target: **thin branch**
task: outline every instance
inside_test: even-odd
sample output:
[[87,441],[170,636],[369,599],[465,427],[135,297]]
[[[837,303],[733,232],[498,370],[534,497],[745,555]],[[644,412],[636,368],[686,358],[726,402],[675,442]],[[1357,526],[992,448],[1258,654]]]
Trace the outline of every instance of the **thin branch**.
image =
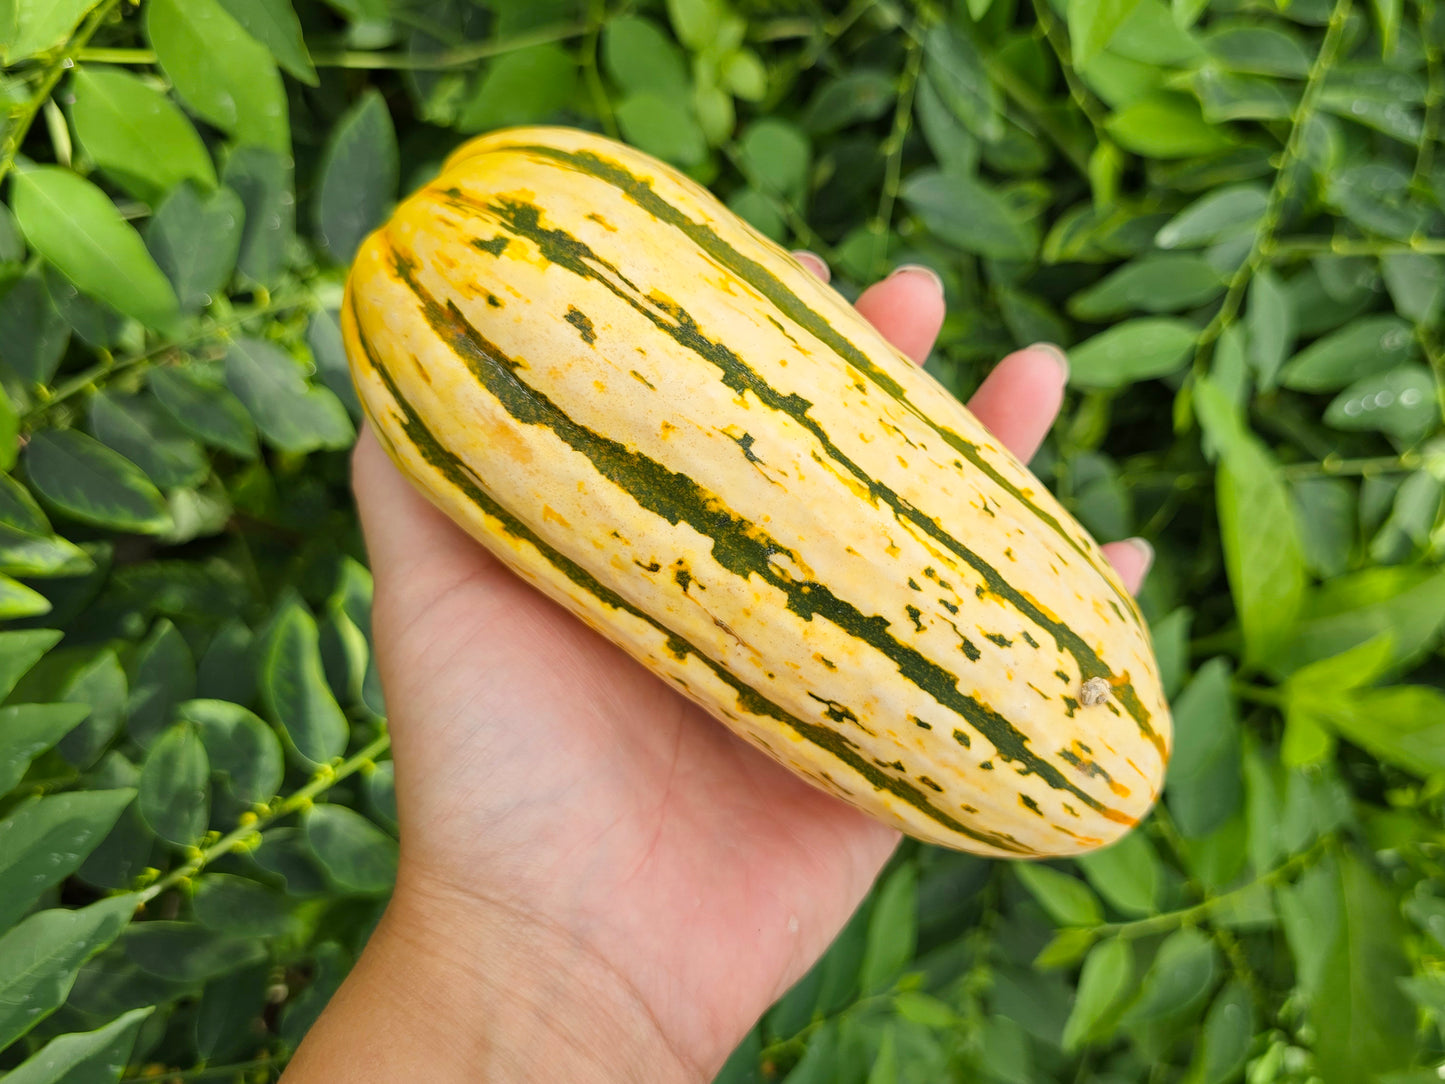
[[416,55],[394,52],[374,52],[350,50],[313,52],[312,59],[315,66],[362,70],[406,70],[439,71],[467,67],[481,60],[536,45],[557,42],[583,36],[592,31],[593,25],[588,21],[546,27],[504,39],[475,43],[429,55]]
[[882,148],[887,155],[884,181],[877,210],[869,228],[874,240],[870,279],[881,275],[886,255],[888,231],[900,184],[903,150],[912,121],[913,103],[922,64],[923,50],[916,37],[910,34],[907,56],[898,94],[892,128]]

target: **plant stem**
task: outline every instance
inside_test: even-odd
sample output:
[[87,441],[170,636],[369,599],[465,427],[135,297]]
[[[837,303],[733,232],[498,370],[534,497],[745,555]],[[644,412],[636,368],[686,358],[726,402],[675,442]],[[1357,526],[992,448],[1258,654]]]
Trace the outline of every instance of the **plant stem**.
[[91,62],[98,63],[145,65],[155,64],[158,60],[153,49],[139,48],[87,47],[78,51],[75,59],[81,64]]
[[354,51],[319,51],[312,54],[314,66],[362,70],[416,70],[433,71],[467,67],[480,60],[536,45],[562,41],[588,34],[594,28],[592,23],[569,23],[539,29],[505,39],[475,43],[426,56],[414,56],[407,53]]
[[139,1075],[123,1077],[118,1084],[168,1084],[172,1081],[183,1080],[199,1080],[216,1077],[231,1076],[256,1069],[280,1069],[289,1060],[290,1054],[286,1052],[259,1058],[246,1062],[215,1066],[205,1066],[187,1070],[166,1070],[158,1074],[147,1071]]
[[1427,188],[1433,163],[1434,147],[1441,118],[1442,107],[1445,103],[1445,54],[1440,41],[1433,33],[1435,18],[1435,0],[1418,0],[1418,22],[1427,70],[1428,80],[1422,131],[1411,187],[1418,191]]
[[1011,68],[991,55],[984,55],[982,59],[985,72],[990,80],[1020,109],[1035,126],[1055,144],[1071,164],[1084,176],[1088,177],[1089,153],[1050,112],[1049,103]]
[[903,150],[911,125],[914,98],[921,70],[923,50],[916,36],[909,34],[908,50],[899,90],[891,131],[883,145],[887,158],[884,181],[876,214],[868,226],[874,240],[870,278],[878,278],[882,273],[886,257],[888,232],[900,184]]
[[276,820],[306,808],[316,797],[364,767],[390,747],[389,734],[383,732],[360,751],[335,766],[323,766],[309,783],[288,797],[272,804],[263,813],[243,815],[241,824],[214,843],[194,855],[185,863],[138,893],[142,904],[199,873],[213,861],[242,846]]
[[89,15],[67,44],[56,55],[46,68],[36,90],[11,121],[11,126],[0,148],[0,182],[4,179],[13,167],[15,158],[36,116],[50,97],[65,72],[74,66],[76,59],[95,32],[119,5],[120,0],[104,0],[101,4]]
[[1445,239],[1417,236],[1405,242],[1386,242],[1347,238],[1299,238],[1276,240],[1269,245],[1268,258],[1270,262],[1281,262],[1318,255],[1378,257],[1394,254],[1413,253],[1432,255],[1445,255]]
[[1285,203],[1293,191],[1295,167],[1300,157],[1305,130],[1314,113],[1328,73],[1337,57],[1353,0],[1337,0],[1330,17],[1323,42],[1311,66],[1302,96],[1292,115],[1291,126],[1260,223],[1256,228],[1249,253],[1230,279],[1225,299],[1218,312],[1201,334],[1197,342],[1193,365],[1196,375],[1203,375],[1213,344],[1236,317],[1248,286],[1254,275],[1272,256],[1274,234],[1279,225]]
[[606,0],[592,0],[590,7],[592,24],[582,51],[581,63],[590,95],[607,134],[614,139],[620,138],[617,121],[599,72],[597,58],[601,30],[607,19]]
[[1070,45],[1066,32],[1046,0],[1033,0],[1032,4],[1035,16],[1046,40],[1055,56],[1070,92],[1071,97],[1094,129],[1099,142],[1109,142],[1103,128],[1107,119],[1102,106],[1079,78],[1072,61]]

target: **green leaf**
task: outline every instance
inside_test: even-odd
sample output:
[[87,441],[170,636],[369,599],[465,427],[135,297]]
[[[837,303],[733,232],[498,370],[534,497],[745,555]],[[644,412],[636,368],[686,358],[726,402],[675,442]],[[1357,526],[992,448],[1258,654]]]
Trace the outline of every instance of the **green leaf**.
[[[253,702],[257,682],[253,670],[251,650],[255,638],[250,628],[240,620],[232,618],[220,626],[212,637],[200,659],[197,670],[197,697],[205,699],[216,699],[241,704]],[[212,751],[212,763],[217,759]]]
[[155,534],[171,526],[162,496],[137,466],[92,438],[74,430],[42,430],[33,435],[25,450],[24,461],[29,483],[44,500],[73,519],[116,530]]
[[657,92],[635,92],[616,104],[615,111],[618,123],[626,140],[640,149],[684,168],[695,167],[703,162],[707,154],[707,143],[703,131],[683,100]]
[[75,980],[77,972],[85,962],[112,942],[130,919],[138,903],[134,896],[124,895],[106,899],[77,910],[50,909],[31,915],[0,936],[0,1049],[11,1044],[63,1004]]
[[362,411],[351,376],[337,313],[330,309],[322,308],[313,312],[307,326],[306,340],[314,360],[317,376],[323,385],[332,391],[343,404],[352,418],[359,421],[362,416]]
[[1234,1078],[1244,1065],[1250,1049],[1256,1023],[1254,1002],[1247,988],[1236,979],[1226,985],[1215,998],[1205,1018],[1202,1033],[1188,1074],[1185,1078],[1186,1084],[1222,1084]]
[[1314,661],[1330,658],[1388,632],[1392,645],[1392,670],[1397,672],[1417,662],[1437,640],[1445,621],[1445,571],[1419,568],[1369,568],[1332,581],[1310,595],[1295,640],[1276,662],[1275,673],[1283,675]]
[[1083,958],[1096,941],[1098,934],[1096,929],[1066,927],[1059,930],[1033,960],[1034,968],[1044,970],[1071,966]]
[[1165,249],[1199,247],[1248,232],[1252,233],[1264,215],[1268,202],[1268,190],[1261,185],[1248,183],[1224,187],[1200,198],[1177,214],[1158,230],[1155,239],[1159,246]]
[[150,256],[141,239],[101,190],[72,171],[54,166],[34,166],[17,172],[12,185],[15,216],[30,246],[57,267],[76,287],[164,335],[176,326],[178,303],[170,284]]
[[804,108],[800,119],[805,130],[814,135],[823,135],[880,117],[891,108],[895,100],[895,91],[892,78],[882,72],[871,69],[859,69],[822,83]]
[[1281,383],[1292,390],[1312,392],[1335,391],[1363,377],[1390,371],[1410,360],[1415,348],[1413,333],[1409,324],[1394,315],[1379,315],[1354,320],[1341,329],[1319,340],[1289,361],[1281,374]]
[[1142,832],[1130,832],[1110,846],[1079,856],[1076,861],[1095,890],[1115,909],[1131,916],[1145,916],[1157,913],[1164,874],[1160,859]]
[[129,1010],[95,1031],[65,1034],[52,1039],[40,1050],[3,1077],[4,1084],[113,1084],[123,1073],[131,1055],[140,1026],[156,1010],[151,1006]]
[[65,41],[87,13],[97,6],[100,0],[15,0],[13,11],[15,35],[7,41],[3,58],[7,65],[36,56]]
[[227,12],[252,37],[265,46],[282,68],[304,83],[315,87],[319,81],[304,40],[302,28],[289,0],[219,0]]
[[205,834],[210,812],[209,780],[210,768],[200,734],[194,725],[182,721],[165,730],[154,743],[146,757],[140,778],[138,804],[142,818],[157,836],[172,843],[185,846],[196,843]]
[[1242,780],[1239,767],[1240,729],[1230,690],[1231,672],[1227,659],[1220,657],[1205,663],[1173,705],[1175,744],[1168,768],[1165,798],[1181,834],[1190,839],[1202,838],[1218,828],[1238,810],[1242,797]]
[[345,409],[332,393],[324,388],[308,386],[302,364],[270,342],[242,336],[231,343],[226,355],[226,384],[246,407],[266,440],[283,451],[297,453],[326,448],[345,448],[352,443],[356,435]]
[[561,110],[571,101],[576,89],[578,66],[570,54],[559,45],[548,43],[525,47],[506,54],[491,61],[458,116],[457,125],[462,131],[473,132],[546,120]]
[[0,285],[0,339],[7,346],[0,358],[0,371],[8,370],[20,380],[30,384],[49,384],[66,350],[70,336],[69,324],[57,310],[45,286],[42,272],[36,268],[6,287]]
[[268,713],[282,728],[296,751],[310,763],[325,763],[345,752],[348,735],[347,723],[326,682],[319,649],[319,636],[315,620],[298,602],[284,609],[276,620],[261,668],[261,691]]
[[292,169],[289,158],[267,148],[248,146],[239,148],[227,160],[222,176],[223,184],[240,196],[244,210],[244,224],[237,266],[242,273],[259,283],[272,284],[286,265],[287,253],[294,236],[295,198],[292,189]]
[[360,814],[339,805],[324,804],[311,807],[302,817],[302,829],[308,844],[332,881],[341,891],[366,895],[380,895],[390,891],[396,874],[397,843]]
[[1147,157],[1166,159],[1208,154],[1229,148],[1233,143],[1221,127],[1206,121],[1194,101],[1181,95],[1158,93],[1132,103],[1112,114],[1105,122],[1105,128],[1125,149]]
[[1068,305],[1070,314],[1081,320],[1096,321],[1137,311],[1153,313],[1174,312],[1204,304],[1225,291],[1224,279],[1215,267],[1200,257],[1182,254],[1144,256],[1123,265],[1098,283],[1070,298]]
[[53,607],[46,597],[33,589],[0,573],[0,620],[10,620],[41,615],[50,612]]
[[206,188],[214,188],[217,178],[209,155],[194,127],[166,95],[148,83],[124,71],[103,66],[85,65],[78,69],[70,84],[74,99],[70,110],[77,136],[97,165],[124,189],[143,201],[154,202],[184,180],[192,180]]
[[667,0],[667,11],[675,33],[687,48],[699,51],[711,45],[717,35],[726,12],[721,0]]
[[642,16],[625,15],[607,20],[601,39],[603,68],[611,79],[627,93],[652,92],[684,99],[692,86],[684,57],[674,41],[652,20]]
[[147,374],[148,384],[157,401],[173,421],[195,437],[244,459],[254,458],[256,451],[256,431],[246,408],[221,382],[192,367],[156,367]]
[[1126,321],[1083,342],[1070,350],[1070,382],[1079,388],[1115,388],[1140,380],[1168,375],[1183,367],[1192,353],[1200,332],[1194,325],[1182,320],[1166,318],[1140,318]]
[[[1368,164],[1338,169],[1329,175],[1325,190],[1328,202],[1348,219],[1368,232],[1406,242],[1428,226],[1430,210],[1412,196],[1409,171],[1394,163],[1372,162]],[[1395,106],[1376,106],[1380,111],[1393,110]]]
[[84,704],[89,710],[87,719],[60,742],[59,751],[72,764],[81,767],[90,765],[115,735],[123,721],[127,696],[126,676],[114,650],[104,649],[97,652],[83,665],[77,668],[61,688],[58,699],[63,702]]
[[1403,441],[1412,442],[1429,434],[1438,424],[1438,404],[1435,379],[1430,370],[1418,364],[1411,364],[1380,374],[1366,377],[1349,386],[1332,401],[1324,415],[1325,423],[1339,430],[1384,432]]
[[1290,296],[1283,284],[1273,272],[1266,268],[1255,274],[1249,286],[1246,321],[1249,363],[1256,373],[1262,390],[1272,390],[1280,367],[1291,352],[1295,340],[1294,318]]
[[1311,691],[1299,694],[1311,718],[1365,749],[1379,759],[1420,776],[1427,776],[1445,770],[1445,693],[1432,687],[1411,685],[1352,692]]
[[1209,936],[1197,928],[1185,927],[1169,935],[1161,945],[1149,969],[1140,984],[1137,996],[1120,1021],[1125,1026],[1182,1014],[1202,1001],[1212,987],[1218,972],[1218,952]]
[[1216,498],[1227,572],[1244,639],[1246,660],[1256,664],[1272,659],[1291,641],[1307,585],[1303,554],[1289,490],[1272,455],[1248,429],[1213,385],[1205,379],[1196,385],[1195,403],[1204,428],[1220,451]]
[[244,877],[223,873],[208,873],[196,880],[192,897],[192,908],[198,923],[220,932],[247,937],[264,937],[285,934],[291,929],[292,921],[286,897],[261,883]]
[[101,349],[110,349],[116,345],[125,326],[124,318],[113,307],[84,294],[52,265],[47,264],[41,269],[46,288],[57,311],[70,326],[73,334],[88,345]]
[[860,990],[865,995],[883,990],[893,983],[916,951],[918,928],[918,879],[916,866],[912,863],[902,863],[879,886],[870,915],[866,946],[859,973]]
[[162,412],[150,397],[138,395],[124,396],[109,392],[100,392],[89,399],[88,410],[91,430],[95,437],[140,468],[159,487],[169,488],[198,484],[209,471],[209,465],[201,449]]
[[236,797],[245,803],[254,805],[269,802],[278,792],[284,776],[283,750],[275,732],[258,717],[241,705],[213,699],[195,699],[179,703],[176,714],[179,718],[197,728],[203,744],[211,770],[225,778]]
[[181,983],[194,983],[242,970],[267,958],[266,944],[258,939],[220,934],[194,923],[175,921],[147,921],[133,924],[124,931],[121,941],[126,956],[142,970],[157,977]]
[[364,238],[384,220],[396,196],[400,168],[395,130],[384,100],[378,91],[370,90],[345,113],[332,130],[323,159],[316,206],[318,240],[335,262],[349,265]]
[[1061,926],[1088,927],[1100,925],[1105,920],[1102,905],[1084,881],[1047,866],[1033,863],[1021,863],[1012,867],[1018,878],[1053,920]]
[[64,635],[59,631],[35,629],[0,631],[0,701],[8,696],[25,673],[31,669]]
[[1067,21],[1072,59],[1075,65],[1084,66],[1094,56],[1107,47],[1117,30],[1138,5],[1139,0],[1069,0],[1067,7]]
[[204,195],[191,184],[182,184],[171,191],[147,225],[144,236],[149,252],[175,289],[182,313],[196,313],[208,307],[227,284],[236,268],[243,234],[245,210],[239,197],[227,187]]
[[1347,850],[1336,859],[1328,858],[1302,875],[1296,884],[1279,889],[1280,910],[1315,1037],[1316,1071],[1326,1084],[1370,1084],[1382,1072],[1409,1064],[1414,1046],[1414,1012],[1396,982],[1409,972],[1403,952],[1403,925],[1394,899],[1369,868]]
[[1235,20],[1212,25],[1202,37],[1208,51],[1229,70],[1242,73],[1301,79],[1309,74],[1313,58],[1313,52],[1301,42],[1297,34],[1278,23]]
[[232,136],[238,144],[260,146],[282,154],[289,153],[290,138],[286,97],[281,78],[267,48],[256,41],[216,0],[148,0],[144,27],[159,62],[183,102],[196,114]]
[[1072,1008],[1063,1032],[1062,1045],[1066,1051],[1074,1051],[1089,1042],[1108,1034],[1117,1020],[1119,1012],[1133,992],[1134,965],[1132,948],[1127,941],[1116,937],[1100,943],[1091,950],[1083,965]]
[[748,124],[738,142],[741,169],[753,185],[762,190],[798,202],[807,190],[811,160],[811,147],[807,136],[797,127],[789,122],[773,118],[765,118]]
[[38,755],[53,746],[83,720],[90,710],[84,705],[67,703],[23,704],[0,707],[0,795],[8,793],[23,777],[31,761]]
[[908,206],[938,238],[969,252],[998,259],[1029,260],[1037,253],[1040,241],[1037,227],[993,189],[970,177],[927,169],[914,172],[902,186],[899,194]]
[[74,872],[115,823],[123,809],[135,798],[135,790],[120,789],[57,794],[37,799],[16,807],[0,824],[0,883],[5,886],[0,898],[0,930],[10,927],[44,892]]
[[759,56],[751,50],[746,48],[736,50],[724,57],[721,63],[721,77],[724,88],[740,99],[751,102],[759,102],[766,96],[768,84],[767,70]]
[[1445,307],[1445,258],[1412,252],[1388,253],[1381,257],[1381,271],[1397,312],[1402,316],[1420,325],[1430,325],[1439,319]]
[[195,665],[189,646],[171,621],[163,618],[158,621],[136,651],[130,666],[130,690],[126,705],[128,734],[143,748],[149,749],[153,742],[172,722],[176,704],[190,697],[195,687]]
[[0,471],[7,472],[13,469],[18,457],[20,425],[19,415],[7,392],[0,385]]
[[[943,105],[967,130],[986,143],[998,142],[1004,135],[1001,92],[986,72],[983,57],[972,38],[955,26],[940,21],[930,29],[924,42],[925,60],[924,71],[928,87],[935,92]],[[889,86],[890,98],[894,90]]]

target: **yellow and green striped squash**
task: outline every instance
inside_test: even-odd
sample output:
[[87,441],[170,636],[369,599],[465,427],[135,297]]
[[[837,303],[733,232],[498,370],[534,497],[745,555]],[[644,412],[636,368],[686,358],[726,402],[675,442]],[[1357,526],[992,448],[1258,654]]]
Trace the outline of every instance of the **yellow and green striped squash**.
[[926,841],[995,856],[1043,856],[1082,852],[1113,841],[1146,814],[1161,785],[1172,731],[1147,632],[1134,603],[1090,537],[955,398],[891,347],[842,298],[695,183],[643,153],[585,132],[541,127],[498,131],[466,144],[361,247],[348,282],[342,325],[360,398],[382,445],[412,483],[508,565],[778,761],[856,807]]

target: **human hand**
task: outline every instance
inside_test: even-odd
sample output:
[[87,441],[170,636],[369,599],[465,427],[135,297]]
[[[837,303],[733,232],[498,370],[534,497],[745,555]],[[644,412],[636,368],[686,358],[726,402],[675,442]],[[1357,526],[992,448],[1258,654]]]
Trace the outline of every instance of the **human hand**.
[[[515,1025],[595,1055],[586,1079],[709,1079],[758,1016],[814,962],[855,909],[898,840],[895,832],[789,774],[508,570],[405,482],[367,431],[356,450],[354,483],[375,575],[374,634],[390,715],[402,840],[397,892],[367,955],[412,961],[419,983],[442,982],[445,1002],[421,1001],[467,1028],[466,1004],[474,1003],[490,1057],[506,1058],[504,1029]],[[1037,346],[1006,357],[969,403],[977,417],[1023,461],[1032,456],[1059,411],[1067,372],[1057,351]],[[899,349],[920,363],[931,348],[945,314],[941,287],[927,270],[903,269],[864,292],[856,307]],[[1121,543],[1104,548],[1132,591],[1148,564],[1148,548]],[[607,1062],[649,1051],[650,1069],[607,1075]],[[336,1036],[335,1015],[347,1013],[344,996],[316,1029]],[[554,1079],[583,1079],[574,1062],[547,1074]],[[511,1063],[517,1076],[536,1066],[519,1053]],[[314,1043],[309,1038],[292,1069],[300,1075]],[[800,258],[826,279],[826,265],[806,254]],[[498,998],[516,1014],[503,1023]]]

